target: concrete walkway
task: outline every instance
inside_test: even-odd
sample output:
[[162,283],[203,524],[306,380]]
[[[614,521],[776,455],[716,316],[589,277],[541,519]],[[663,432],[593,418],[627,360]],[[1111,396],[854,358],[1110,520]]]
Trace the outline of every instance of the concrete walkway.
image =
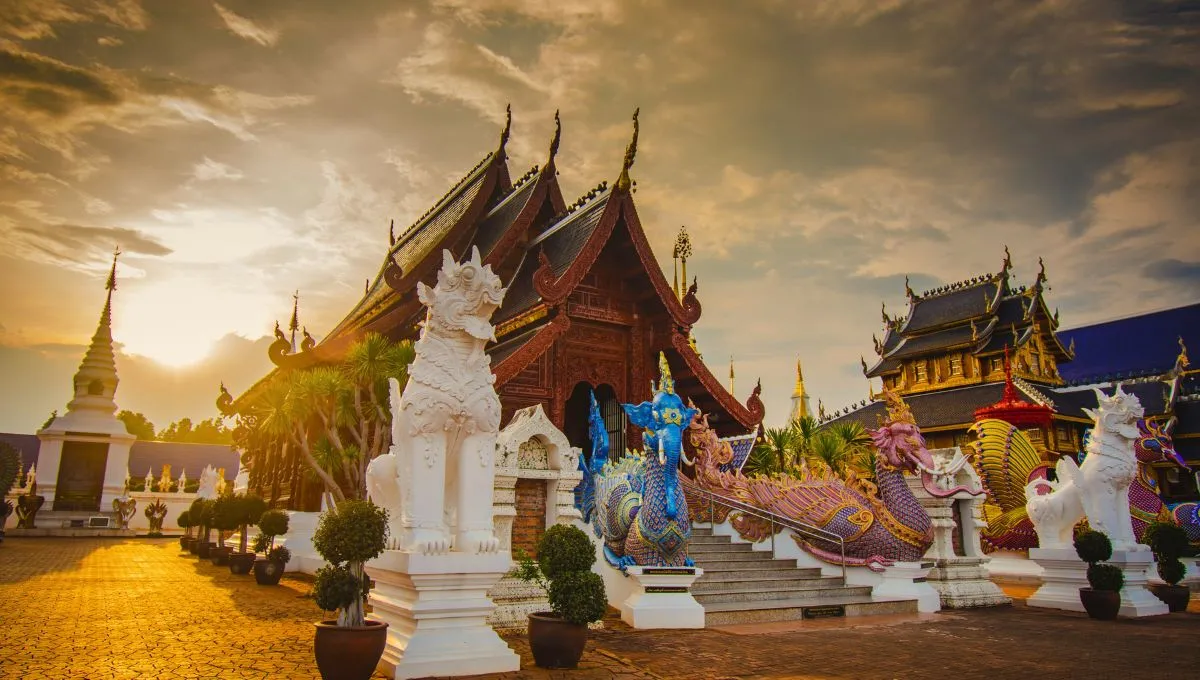
[[[313,622],[324,617],[307,596],[311,582],[286,576],[280,587],[264,587],[193,557],[180,557],[177,541],[161,539],[26,539],[8,539],[0,550],[0,677],[33,680],[143,678],[319,678],[312,655]],[[522,656],[524,671],[492,677],[503,680],[557,678],[581,680],[652,678],[838,678],[1192,678],[1196,676],[1200,614],[1188,613],[1134,621],[1096,622],[1078,614],[1033,610],[1019,606],[953,613],[733,626],[696,631],[631,631],[617,621],[594,633],[583,662],[576,671],[546,671],[533,667],[523,635],[507,639]]]

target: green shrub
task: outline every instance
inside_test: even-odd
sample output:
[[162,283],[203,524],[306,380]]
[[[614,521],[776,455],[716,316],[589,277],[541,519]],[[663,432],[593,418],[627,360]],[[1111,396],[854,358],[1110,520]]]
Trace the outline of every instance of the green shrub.
[[177,525],[181,528],[185,529],[185,531],[189,530],[193,526],[190,514],[190,510],[184,510],[179,515],[177,519]]
[[595,560],[595,548],[586,534],[575,526],[555,525],[547,530],[540,540],[537,547],[539,562],[535,563],[528,555],[518,550],[519,566],[513,574],[519,578],[537,583],[547,590],[552,612],[565,620],[578,624],[584,624],[600,620],[606,611],[607,601],[603,581],[599,575],[589,571]]
[[359,580],[346,565],[330,565],[321,568],[317,571],[314,583],[314,598],[318,606],[325,611],[335,611],[350,606],[356,598],[365,596]]
[[552,610],[564,619],[577,624],[585,624],[600,620],[605,614],[607,603],[603,580],[600,575],[590,571],[571,571],[561,573],[551,581],[548,595]]
[[1154,522],[1147,527],[1143,537],[1144,542],[1148,544],[1155,555],[1160,561],[1164,558],[1168,560],[1177,559],[1182,556],[1187,549],[1189,542],[1186,531],[1182,527],[1170,522]]
[[344,500],[334,508],[324,513],[321,517],[313,538],[313,544],[319,554],[332,564],[364,562],[380,555],[385,548],[388,532],[387,511],[368,501],[358,500]]
[[212,515],[212,526],[222,532],[232,531],[240,527],[240,514],[239,499],[232,496],[222,496],[214,501]]
[[595,549],[591,541],[584,532],[575,527],[566,525],[554,525],[548,529],[538,542],[537,549],[538,564],[543,574],[552,580],[563,573],[589,570],[595,561]]
[[258,526],[261,532],[270,536],[279,536],[287,533],[289,525],[289,518],[285,511],[279,510],[268,510],[261,515],[258,522]]
[[1157,565],[1157,572],[1159,576],[1163,581],[1172,586],[1177,585],[1184,577],[1186,573],[1186,567],[1183,562],[1177,559],[1169,560],[1160,560]]
[[1109,591],[1116,592],[1121,590],[1124,584],[1124,575],[1119,567],[1109,564],[1091,563],[1087,570],[1087,580],[1094,591]]
[[266,557],[268,560],[277,562],[285,565],[291,560],[291,553],[289,549],[283,546],[279,546],[277,547],[271,547],[267,552]]
[[378,556],[384,551],[388,534],[387,511],[366,500],[343,500],[335,507],[322,514],[313,538],[313,544],[317,551],[330,565],[319,570],[314,593],[319,606],[328,611],[338,610],[338,626],[364,626],[364,605],[370,589],[369,580],[364,571],[364,562]]
[[1111,542],[1107,536],[1101,532],[1093,530],[1087,530],[1077,534],[1074,543],[1075,550],[1080,559],[1090,564],[1104,561],[1110,559],[1112,555],[1112,547]]

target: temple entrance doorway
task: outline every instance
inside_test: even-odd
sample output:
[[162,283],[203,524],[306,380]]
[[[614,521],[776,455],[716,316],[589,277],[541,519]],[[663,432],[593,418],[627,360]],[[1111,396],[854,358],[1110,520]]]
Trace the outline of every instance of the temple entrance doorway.
[[524,552],[533,558],[537,559],[536,546],[546,529],[546,519],[547,483],[545,479],[537,478],[518,478],[515,487],[515,495],[516,515],[513,522],[512,533],[512,550],[515,560],[519,550]]
[[109,444],[104,442],[64,441],[53,506],[53,511],[99,511]]
[[[571,445],[581,448],[590,463],[592,445],[588,424],[590,405],[589,391],[593,388],[588,382],[580,382],[575,385],[564,409],[564,424],[563,431]],[[607,384],[602,384],[594,388],[596,397],[609,439],[609,460],[615,461],[624,456],[626,445],[627,417],[613,387]]]

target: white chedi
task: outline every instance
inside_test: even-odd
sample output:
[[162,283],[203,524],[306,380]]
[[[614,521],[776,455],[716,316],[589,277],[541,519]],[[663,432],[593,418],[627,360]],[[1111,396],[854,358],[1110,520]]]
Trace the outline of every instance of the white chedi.
[[471,259],[459,265],[448,249],[443,251],[443,264],[433,289],[418,282],[417,293],[427,310],[404,392],[399,395],[398,384],[392,380],[392,444],[390,452],[374,459],[368,468],[368,494],[392,516],[393,548],[421,554],[498,552],[500,543],[493,531],[492,493],[495,468],[495,447],[500,421],[500,404],[485,347],[495,335],[489,318],[502,302],[505,290],[490,266],[482,263],[478,248],[472,248]]
[[1078,467],[1070,457],[1061,458],[1056,467],[1057,480],[1035,479],[1026,486],[1027,511],[1037,533],[1041,548],[1071,548],[1073,544],[1073,527],[1085,516],[1091,528],[1108,535],[1114,550],[1133,550],[1137,545],[1132,525],[1128,499],[1129,488],[1138,473],[1134,447],[1139,432],[1137,424],[1145,412],[1136,395],[1125,393],[1119,384],[1111,398],[1096,388],[1098,409],[1084,411],[1096,422],[1086,449],[1085,461]]

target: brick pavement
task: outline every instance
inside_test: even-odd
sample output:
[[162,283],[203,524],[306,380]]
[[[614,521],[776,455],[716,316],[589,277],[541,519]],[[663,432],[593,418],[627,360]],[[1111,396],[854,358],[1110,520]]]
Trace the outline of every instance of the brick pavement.
[[[318,678],[312,656],[312,623],[322,615],[306,596],[310,582],[287,576],[279,587],[264,587],[193,557],[179,557],[178,542],[168,540],[8,539],[0,548],[0,677],[34,680],[144,678]],[[631,631],[617,621],[594,633],[581,667],[575,671],[546,671],[534,668],[523,636],[507,639],[522,656],[522,671],[489,677],[496,680],[557,680],[767,678],[829,679],[873,678],[1185,678],[1195,677],[1200,616],[1190,613],[1137,621],[1097,622],[1077,614],[1034,610],[1019,606],[927,616],[740,626],[694,631]]]

